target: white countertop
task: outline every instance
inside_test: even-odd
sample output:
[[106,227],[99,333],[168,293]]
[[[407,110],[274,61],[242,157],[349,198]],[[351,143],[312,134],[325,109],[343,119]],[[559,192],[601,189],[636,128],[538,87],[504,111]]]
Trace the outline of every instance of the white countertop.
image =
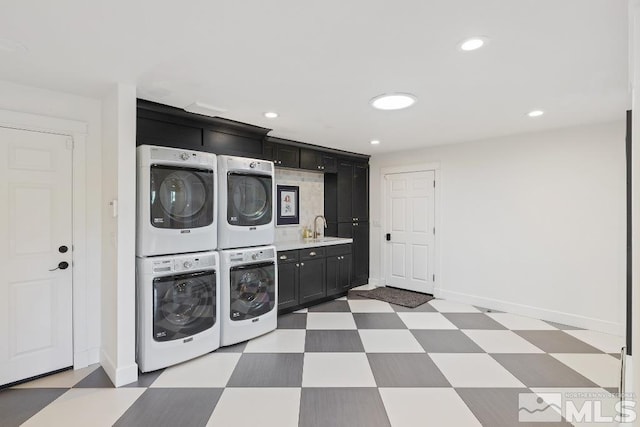
[[283,251],[307,248],[314,247],[335,245],[352,243],[353,239],[349,238],[329,237],[322,237],[315,239],[304,239],[280,241],[276,241],[275,245],[278,251]]

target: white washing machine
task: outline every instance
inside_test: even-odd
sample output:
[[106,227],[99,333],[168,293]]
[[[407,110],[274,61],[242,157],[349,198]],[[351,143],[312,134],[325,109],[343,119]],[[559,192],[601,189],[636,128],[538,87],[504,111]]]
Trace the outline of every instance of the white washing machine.
[[136,256],[149,256],[214,250],[217,246],[217,162],[215,154],[172,148],[143,145],[137,148],[138,181],[137,214],[137,235]]
[[237,248],[273,244],[275,240],[274,202],[275,198],[274,171],[274,166],[273,162],[262,160],[228,156],[218,156],[219,184],[219,204],[218,249]]
[[200,253],[142,258],[137,258],[137,278],[137,360],[139,368],[142,372],[152,371],[185,361],[210,352],[220,347],[220,324],[219,315],[220,299],[219,258],[218,253],[212,251]]
[[220,251],[221,291],[221,345],[226,346],[247,340],[277,329],[277,275],[276,248],[272,246],[267,246]]

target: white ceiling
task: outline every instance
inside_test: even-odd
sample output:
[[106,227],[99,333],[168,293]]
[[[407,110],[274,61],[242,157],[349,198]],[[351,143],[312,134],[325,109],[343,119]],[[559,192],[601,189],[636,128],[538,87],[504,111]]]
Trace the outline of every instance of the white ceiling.
[[[197,100],[226,110],[222,117],[273,128],[271,135],[364,153],[392,151],[593,122],[621,119],[628,104],[627,67],[627,0],[327,0],[319,1],[283,0],[114,0],[101,2],[85,0],[0,0],[0,37],[25,44],[27,52],[0,52],[0,79],[99,98],[112,82],[135,83],[139,97],[183,108]],[[367,102],[378,94],[397,91],[415,93],[419,102],[407,110],[386,112],[373,110]],[[488,36],[491,43],[476,52],[462,52],[456,48],[460,40],[477,35]],[[527,118],[527,111],[542,108],[547,114],[537,119]],[[272,110],[281,114],[277,120],[265,119],[261,113]],[[378,147],[369,145],[371,138],[383,141]]]

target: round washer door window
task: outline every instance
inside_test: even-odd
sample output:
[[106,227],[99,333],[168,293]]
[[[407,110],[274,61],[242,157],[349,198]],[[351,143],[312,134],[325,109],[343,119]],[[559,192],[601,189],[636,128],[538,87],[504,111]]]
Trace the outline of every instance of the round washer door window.
[[271,222],[272,214],[272,178],[268,176],[236,174],[232,173],[228,175],[228,223],[233,225],[250,226],[267,224]]
[[232,268],[231,273],[231,296],[230,300],[231,304],[230,318],[235,321],[248,319],[256,317],[271,311],[275,305],[275,288],[274,273],[275,267],[273,263],[236,269]]
[[208,200],[206,187],[202,179],[192,172],[186,171],[175,171],[166,176],[162,182],[159,189],[159,197],[160,203],[163,209],[170,217],[181,220],[188,219],[197,215],[204,209]]

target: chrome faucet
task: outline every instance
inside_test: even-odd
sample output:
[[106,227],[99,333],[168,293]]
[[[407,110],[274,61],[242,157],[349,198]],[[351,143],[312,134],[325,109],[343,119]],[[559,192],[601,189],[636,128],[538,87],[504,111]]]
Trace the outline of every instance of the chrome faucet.
[[317,231],[317,220],[318,218],[322,218],[324,224],[324,228],[327,228],[327,225],[325,217],[322,215],[317,215],[314,220],[314,227],[313,238],[316,239],[318,238],[319,234]]

